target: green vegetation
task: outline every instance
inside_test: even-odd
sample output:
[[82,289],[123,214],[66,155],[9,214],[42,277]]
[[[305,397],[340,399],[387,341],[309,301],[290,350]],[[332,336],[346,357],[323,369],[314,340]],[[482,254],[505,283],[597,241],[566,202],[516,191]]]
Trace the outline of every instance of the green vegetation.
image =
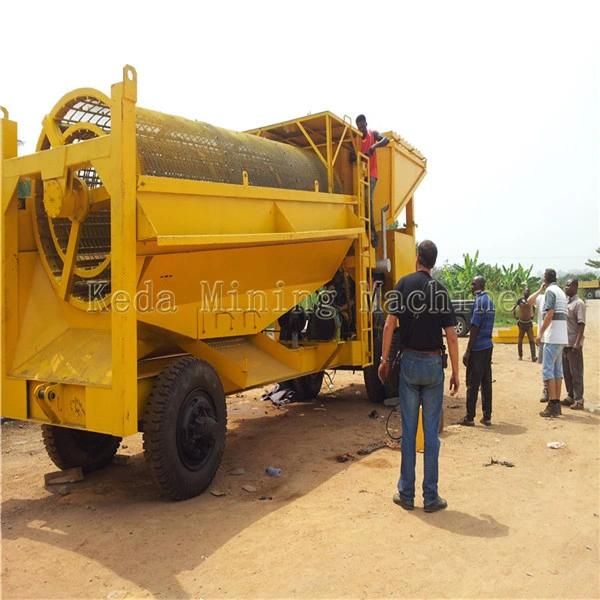
[[452,297],[466,297],[470,292],[472,279],[479,274],[486,279],[486,288],[492,292],[512,292],[520,294],[526,285],[537,287],[540,279],[531,276],[532,266],[527,268],[519,264],[506,267],[479,262],[479,250],[472,257],[467,253],[463,255],[464,264],[445,265],[436,271],[435,275],[446,285]]
[[[585,262],[585,265],[596,269],[600,269],[600,260],[592,258]],[[600,254],[600,247],[599,247],[594,251],[598,254]]]
[[472,256],[467,253],[463,255],[463,264],[445,265],[433,273],[447,288],[452,298],[460,298],[465,299],[471,297],[471,281],[475,276],[480,275],[486,279],[486,288],[492,297],[496,307],[496,325],[502,326],[515,324],[515,320],[512,314],[512,309],[526,285],[533,291],[539,287],[540,279],[531,275],[533,266],[525,267],[520,264],[507,266],[492,265],[479,261],[479,250]]
[[[496,308],[496,325],[502,326],[515,324],[515,320],[512,314],[512,309],[526,286],[533,292],[540,286],[541,278],[532,275],[533,266],[526,267],[520,264],[507,266],[492,265],[479,261],[479,250],[472,257],[469,253],[463,254],[463,264],[453,264],[434,269],[434,276],[445,284],[452,299],[471,299],[471,280],[478,275],[482,275],[486,280],[486,288],[494,300]],[[580,281],[588,281],[598,279],[598,274],[591,271],[583,273],[564,273],[559,276],[559,284],[563,287],[568,279],[576,278]],[[588,260],[586,265],[596,268],[600,268],[600,261]],[[600,247],[595,251],[600,253]]]

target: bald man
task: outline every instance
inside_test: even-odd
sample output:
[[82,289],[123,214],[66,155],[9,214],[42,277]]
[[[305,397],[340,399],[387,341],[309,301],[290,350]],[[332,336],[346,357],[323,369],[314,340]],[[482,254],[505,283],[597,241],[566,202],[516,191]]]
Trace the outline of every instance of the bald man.
[[582,410],[584,406],[584,378],[583,347],[585,324],[585,302],[577,295],[578,287],[578,279],[572,279],[566,282],[565,291],[568,300],[567,307],[567,345],[563,350],[563,370],[565,385],[568,395],[561,403],[575,410]]

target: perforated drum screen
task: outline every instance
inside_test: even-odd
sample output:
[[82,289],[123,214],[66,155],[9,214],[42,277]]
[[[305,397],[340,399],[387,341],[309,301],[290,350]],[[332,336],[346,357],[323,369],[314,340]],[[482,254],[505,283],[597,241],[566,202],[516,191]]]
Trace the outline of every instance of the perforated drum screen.
[[[233,184],[243,184],[243,171],[247,172],[249,185],[310,191],[314,190],[316,180],[321,191],[328,190],[326,168],[313,151],[243,133],[238,133],[199,122],[137,107],[136,112],[136,138],[140,172],[144,175]],[[83,223],[77,246],[70,296],[83,301],[88,297],[91,284],[102,289],[102,296],[110,294],[110,206],[105,206],[91,212]],[[69,144],[76,143],[111,132],[111,103],[103,94],[94,95],[90,93],[75,95],[58,104],[49,116],[57,126],[58,137],[53,143]],[[39,243],[45,256],[50,274],[56,282],[60,282],[71,229],[71,220],[67,218],[50,218],[46,212],[43,200],[43,187],[41,178],[33,180],[35,219]],[[91,164],[78,170],[77,174],[91,190],[104,184]],[[46,150],[54,145],[44,131],[38,142],[38,150]],[[339,192],[341,188],[337,179],[334,183],[334,191]]]
[[327,190],[327,173],[325,167],[312,150],[306,150],[243,133],[238,133],[199,122],[138,108],[136,113],[137,123],[137,140],[141,174],[205,181],[242,184],[242,171],[248,171],[250,185],[301,190],[314,190],[314,182],[319,181],[319,190]]

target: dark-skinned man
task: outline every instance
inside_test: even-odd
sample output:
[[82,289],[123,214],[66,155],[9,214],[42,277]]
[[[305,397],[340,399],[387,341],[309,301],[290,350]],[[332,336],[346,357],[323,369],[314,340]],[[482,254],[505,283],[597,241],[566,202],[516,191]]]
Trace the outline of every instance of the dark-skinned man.
[[400,360],[399,395],[403,434],[402,439],[401,471],[397,492],[392,500],[406,510],[414,510],[416,447],[416,436],[420,406],[422,406],[424,437],[424,465],[423,492],[425,512],[433,512],[447,508],[447,502],[438,495],[438,462],[440,445],[438,434],[442,412],[444,379],[442,330],[446,335],[452,370],[450,381],[450,392],[453,396],[459,388],[458,341],[455,327],[456,320],[446,287],[430,276],[437,258],[437,248],[433,242],[426,240],[419,244],[417,250],[416,272],[401,278],[386,300],[385,307],[388,313],[383,330],[382,353],[378,374],[382,382],[387,379],[390,369],[392,337],[397,334],[401,353]]
[[[537,321],[538,331],[541,330],[543,319],[543,310],[546,285],[543,280],[538,290],[528,297],[527,301],[530,306],[535,306],[535,311],[537,315]],[[536,344],[537,350],[538,363],[543,364],[543,349],[544,345],[541,341]],[[548,392],[547,383],[543,382],[542,394],[539,401],[544,403],[548,402]]]
[[536,353],[536,348],[534,340],[533,329],[534,307],[527,301],[530,294],[529,288],[525,288],[522,296],[517,302],[513,309],[513,315],[517,320],[517,324],[519,332],[518,337],[518,356],[521,361],[523,357],[523,339],[526,334],[527,336],[530,348],[532,362],[537,362]]
[[460,423],[466,426],[473,426],[476,412],[477,397],[481,388],[481,395],[483,416],[480,422],[486,426],[491,426],[492,406],[492,369],[491,365],[493,348],[492,337],[495,315],[495,309],[492,299],[485,290],[485,279],[481,276],[477,276],[472,279],[471,289],[476,298],[472,309],[468,344],[463,359],[466,371],[467,392],[466,397],[466,415]]
[[563,350],[563,370],[565,385],[568,395],[561,403],[562,404],[576,410],[582,410],[584,406],[584,386],[583,375],[584,371],[583,358],[583,345],[585,325],[585,302],[577,295],[578,287],[578,279],[573,279],[566,282],[565,291],[568,299],[567,310],[567,330],[568,344]]
[[562,361],[563,348],[568,345],[567,322],[567,297],[557,283],[556,270],[547,268],[544,273],[544,282],[546,286],[544,297],[543,320],[536,342],[544,344],[542,370],[542,376],[548,390],[548,403],[545,409],[538,414],[543,417],[559,417],[561,413],[560,396],[563,376]]
[[367,121],[365,115],[361,114],[356,119],[356,125],[362,135],[360,151],[369,157],[370,206],[371,220],[371,240],[373,247],[377,247],[378,239],[374,224],[374,193],[378,178],[378,174],[376,150],[389,144],[389,139],[381,135],[377,131],[368,129]]

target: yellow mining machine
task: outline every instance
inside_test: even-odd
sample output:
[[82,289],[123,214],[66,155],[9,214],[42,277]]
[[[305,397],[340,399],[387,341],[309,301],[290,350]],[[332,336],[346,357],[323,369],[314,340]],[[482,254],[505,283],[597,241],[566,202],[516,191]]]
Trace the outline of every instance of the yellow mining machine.
[[[17,125],[3,108],[0,122],[1,272],[1,405],[3,417],[41,423],[46,449],[58,468],[82,467],[86,472],[107,465],[112,459],[123,436],[143,431],[144,449],[151,472],[165,495],[177,500],[199,494],[209,485],[220,463],[226,436],[226,395],[273,382],[292,382],[299,399],[317,395],[326,369],[364,369],[368,395],[374,401],[382,401],[387,393],[375,376],[382,313],[376,310],[376,297],[415,264],[413,193],[425,173],[426,161],[418,151],[391,133],[389,146],[377,150],[380,174],[372,216],[369,212],[368,158],[360,153],[359,133],[349,121],[325,111],[243,133],[137,107],[137,71],[128,65],[108,96],[88,87],[64,95],[44,119],[35,153],[17,156]],[[372,218],[382,233],[378,247],[372,248],[367,232]],[[403,228],[390,229],[398,215],[406,215]]]

